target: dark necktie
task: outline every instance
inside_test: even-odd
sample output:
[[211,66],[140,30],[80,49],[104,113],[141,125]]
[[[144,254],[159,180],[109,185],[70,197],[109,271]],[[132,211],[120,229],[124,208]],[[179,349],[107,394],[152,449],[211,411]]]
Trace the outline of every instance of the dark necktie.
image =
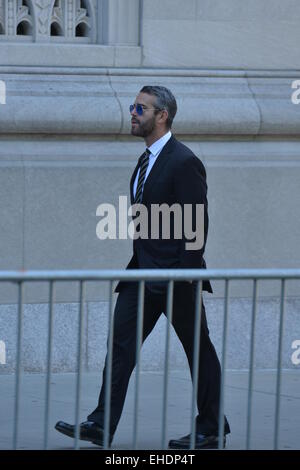
[[151,152],[147,148],[141,159],[139,176],[138,181],[135,197],[134,202],[135,204],[140,203],[141,203],[142,197],[143,186],[145,181],[145,177],[149,162],[149,156]]

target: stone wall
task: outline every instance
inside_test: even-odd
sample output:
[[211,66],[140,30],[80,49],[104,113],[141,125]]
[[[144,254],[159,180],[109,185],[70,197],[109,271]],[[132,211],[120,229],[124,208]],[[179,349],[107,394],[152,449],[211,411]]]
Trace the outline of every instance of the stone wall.
[[[154,83],[171,87],[177,99],[179,111],[174,123],[174,133],[200,157],[207,169],[210,225],[206,254],[207,265],[212,268],[300,267],[299,235],[300,127],[300,106],[292,103],[292,82],[300,78],[299,57],[296,53],[300,35],[298,24],[300,7],[297,1],[271,1],[204,0],[140,1],[132,0],[80,1],[0,1],[0,78],[6,87],[6,105],[0,104],[0,269],[96,269],[125,267],[131,253],[131,240],[101,241],[96,237],[96,208],[101,202],[118,203],[118,195],[127,195],[130,175],[144,147],[142,142],[131,137],[128,107],[143,84]],[[48,289],[39,283],[25,288],[24,368],[31,371],[43,370],[45,365]],[[57,335],[54,339],[54,370],[74,370],[78,287],[66,283],[56,288]],[[228,368],[248,367],[252,285],[244,282],[234,282],[231,290],[232,306]],[[107,314],[107,286],[93,283],[87,287],[85,351],[86,365],[91,368],[99,367],[105,355]],[[260,304],[257,337],[257,367],[275,367],[274,353],[277,349],[279,283],[265,282],[259,286]],[[0,372],[13,371],[16,342],[16,286],[0,285],[0,340],[6,343],[7,366],[0,365]],[[291,368],[292,340],[300,339],[299,304],[299,283],[289,282],[287,290],[287,307],[283,365]],[[214,283],[215,295],[206,297],[207,311],[217,349],[221,352],[223,289],[222,283]],[[145,348],[143,368],[161,369],[164,351],[164,322],[162,318]],[[184,367],[185,359],[173,334],[172,368]]]

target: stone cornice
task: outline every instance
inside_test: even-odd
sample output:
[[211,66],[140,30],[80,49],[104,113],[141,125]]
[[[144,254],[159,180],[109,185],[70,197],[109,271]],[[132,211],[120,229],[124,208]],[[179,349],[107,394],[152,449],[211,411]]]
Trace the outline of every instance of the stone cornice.
[[[49,75],[105,75],[128,76],[134,76],[185,77],[219,77],[252,78],[283,78],[300,79],[300,69],[236,69],[228,68],[208,69],[196,67],[192,68],[164,67],[138,67],[132,66],[127,63],[126,66],[84,66],[74,65],[73,67],[60,65],[61,66],[17,65],[4,65],[0,63],[0,73],[32,74]],[[85,50],[95,50],[95,48],[109,48],[114,46],[101,46],[102,45],[93,46],[85,45]],[[128,50],[139,49],[139,47],[129,46],[115,46],[116,48],[124,49],[128,54]],[[62,45],[65,49],[70,48],[74,49],[74,45]]]
[[75,134],[103,134],[125,135],[130,132],[130,123],[128,107],[141,87],[146,84],[152,83],[165,85],[173,91],[178,101],[178,114],[174,122],[174,132],[184,135],[248,135],[253,136],[300,135],[300,105],[292,104],[292,81],[300,78],[300,71],[227,70],[112,68],[69,68],[15,67],[1,66],[0,71],[0,79],[5,81],[7,90],[6,105],[0,105],[0,133]]

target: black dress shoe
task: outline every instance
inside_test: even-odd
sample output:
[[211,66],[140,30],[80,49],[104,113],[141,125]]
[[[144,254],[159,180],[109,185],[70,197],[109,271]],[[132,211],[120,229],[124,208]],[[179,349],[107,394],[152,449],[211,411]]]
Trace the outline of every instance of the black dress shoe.
[[[194,449],[217,449],[219,441],[218,436],[214,435],[207,435],[196,433],[195,438],[195,444]],[[169,440],[169,449],[190,449],[191,434],[188,435],[183,437],[177,440]],[[223,444],[223,448],[225,448],[226,441],[226,437],[224,436]]]
[[[82,440],[89,441],[99,446],[103,447],[104,443],[104,429],[98,424],[91,421],[87,421],[79,424],[79,439]],[[75,425],[71,425],[62,421],[58,421],[54,428],[63,434],[73,438],[75,438]],[[113,438],[110,434],[109,439],[109,446],[110,446]]]

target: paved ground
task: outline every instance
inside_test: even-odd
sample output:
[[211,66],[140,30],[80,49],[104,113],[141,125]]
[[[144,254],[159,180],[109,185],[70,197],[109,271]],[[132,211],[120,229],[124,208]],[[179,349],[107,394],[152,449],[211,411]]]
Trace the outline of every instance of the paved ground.
[[[18,449],[41,449],[43,445],[43,431],[45,395],[45,375],[41,374],[22,375]],[[160,449],[162,404],[163,374],[148,372],[141,374],[140,386],[139,434],[138,449]],[[253,411],[251,449],[272,449],[275,403],[276,377],[275,371],[256,371],[254,378]],[[49,449],[72,449],[73,440],[58,433],[54,428],[55,422],[61,419],[74,424],[76,374],[53,374],[51,381],[51,394],[49,440]],[[279,449],[300,449],[300,370],[284,370],[282,377]],[[228,371],[226,375],[226,388],[225,407],[232,431],[228,438],[228,449],[245,449],[248,375],[247,371]],[[169,384],[167,439],[181,436],[189,432],[190,421],[189,414],[191,395],[191,382],[186,372],[171,372]],[[14,397],[14,375],[0,375],[0,417],[0,449],[12,449]],[[132,449],[132,440],[134,409],[134,375],[131,380],[123,414],[113,442],[112,449]],[[100,374],[90,373],[83,376],[82,393],[80,412],[80,420],[84,421],[88,413],[94,408],[98,395]],[[82,442],[81,449],[95,448],[94,444]]]

